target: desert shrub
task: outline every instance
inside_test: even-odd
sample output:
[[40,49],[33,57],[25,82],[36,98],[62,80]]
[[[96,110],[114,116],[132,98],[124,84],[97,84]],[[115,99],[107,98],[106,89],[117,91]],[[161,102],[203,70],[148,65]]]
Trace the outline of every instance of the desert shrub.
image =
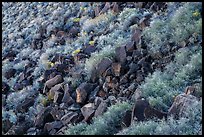
[[193,106],[188,107],[185,115],[179,119],[177,120],[172,117],[170,117],[165,121],[163,118],[162,120],[152,119],[147,121],[141,122],[135,122],[129,127],[116,134],[119,135],[195,135],[199,133],[202,128],[202,122],[201,124],[202,116],[202,101],[198,101],[200,102],[195,102],[191,105]]
[[15,109],[19,103],[21,103],[25,99],[29,92],[25,92],[27,91],[24,89],[18,92],[14,92],[10,93],[7,97],[6,103],[6,107],[10,109]]
[[101,28],[103,28],[103,31],[111,20],[112,21],[115,17],[115,15],[111,12],[109,10],[109,12],[102,14],[92,19],[91,18],[86,20],[83,24],[82,26],[82,30],[88,33],[91,31],[98,32],[96,31],[101,31]]
[[[166,45],[167,43],[168,42],[176,44],[178,44],[183,41],[187,40],[191,35],[195,33],[201,35],[202,35],[202,31],[201,33],[202,27],[202,19],[200,14],[201,10],[201,3],[185,3],[184,5],[180,7],[170,16],[166,19],[155,19],[151,22],[150,27],[146,28],[143,33],[144,38],[147,44],[151,51],[156,52],[162,47]],[[195,17],[194,12],[195,12],[198,11],[199,15]]]
[[[155,107],[164,111],[168,111],[167,110],[173,102],[173,98],[179,93],[183,93],[186,86],[191,85],[193,84],[195,79],[197,79],[201,77],[202,64],[202,60],[201,55],[202,57],[202,51],[200,46],[196,46],[189,49],[187,49],[177,53],[174,61],[167,65],[165,70],[163,71],[165,72],[156,71],[151,75],[145,78],[145,82],[144,83],[140,85],[140,87],[144,96],[148,98],[151,103],[150,104]],[[191,59],[187,61],[182,60],[187,58]]]
[[28,60],[22,60],[22,61],[18,63],[13,66],[14,69],[22,71],[26,64],[30,63],[29,62]]
[[118,129],[116,128],[119,126],[120,126],[121,119],[124,114],[125,111],[130,109],[131,107],[131,105],[129,103],[125,102],[121,103],[120,103],[110,106],[106,112],[103,115],[93,119],[93,123],[89,125],[82,123],[78,125],[72,126],[66,131],[66,134],[71,135],[71,134],[89,135],[110,135],[116,133]]
[[14,111],[12,110],[8,110],[8,111],[3,108],[2,111],[2,120],[4,120],[8,119],[11,123],[15,124],[17,121],[17,117]]

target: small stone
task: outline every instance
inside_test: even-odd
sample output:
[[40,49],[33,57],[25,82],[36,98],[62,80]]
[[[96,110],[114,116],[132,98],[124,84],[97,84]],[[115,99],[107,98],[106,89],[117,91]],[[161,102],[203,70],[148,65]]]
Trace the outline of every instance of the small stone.
[[139,83],[143,81],[144,79],[144,75],[143,74],[139,72],[139,74],[137,71],[136,80],[138,83]]
[[38,128],[37,130],[35,127],[32,127],[27,130],[27,135],[37,135]]
[[60,121],[53,121],[55,122],[46,123],[44,127],[44,131],[48,131],[49,132],[53,129],[60,129],[63,125],[64,124]]
[[112,95],[107,98],[107,100],[112,104],[110,105],[114,105],[117,101],[116,102],[116,97]]
[[53,102],[56,103],[60,103],[63,97],[63,93],[56,91],[54,94],[54,98]]
[[112,74],[112,68],[110,67],[107,69],[106,70],[103,74],[103,77],[110,76],[112,76],[113,72]]
[[134,102],[135,101],[139,99],[142,98],[142,92],[140,88],[137,88],[134,93],[133,98]]
[[128,82],[128,75],[126,74],[123,76],[122,77],[120,80],[120,84],[124,84]]
[[132,74],[139,70],[140,68],[140,66],[132,62],[129,66],[129,69],[128,74]]
[[15,75],[16,71],[17,70],[12,68],[10,69],[9,69],[5,72],[4,77],[8,79],[9,79]]
[[46,80],[45,86],[49,88],[53,87],[53,86],[62,82],[63,82],[63,79],[61,75],[56,75],[55,77],[47,81]]
[[137,44],[135,45],[139,44],[139,42],[141,38],[141,30],[137,29],[136,28],[133,32],[131,39],[133,41]]
[[112,68],[113,72],[115,75],[116,76],[120,76],[121,68],[121,64],[119,63],[112,63]]
[[8,94],[10,89],[9,85],[5,82],[2,82],[2,93],[4,94]]
[[129,127],[131,123],[131,117],[132,111],[131,110],[127,110],[126,112],[125,110],[125,113],[122,119],[122,127],[125,127],[123,128],[128,127]]
[[98,95],[100,97],[105,98],[107,95],[107,93],[103,90],[99,90]]
[[52,116],[54,120],[60,120],[64,115],[64,113],[62,109],[61,110],[58,106],[54,106],[56,107],[53,107],[50,113]]
[[62,83],[56,85],[50,89],[50,92],[62,92],[62,86],[63,88]]
[[136,83],[132,83],[128,88],[129,91],[134,92],[136,88]]
[[134,42],[132,41],[129,42],[125,45],[127,53],[128,52],[133,52],[133,50],[135,50]]
[[117,2],[114,2],[113,6],[113,10],[112,8],[113,12],[118,13],[119,12],[119,8]]
[[96,97],[94,101],[95,108],[99,108],[98,107],[103,100],[101,97]]
[[96,51],[96,47],[94,46],[90,46],[92,45],[88,46],[83,50],[83,54],[84,53],[88,55],[92,55],[90,54]]
[[106,76],[106,80],[104,81],[108,82],[111,82],[112,77],[110,76]]

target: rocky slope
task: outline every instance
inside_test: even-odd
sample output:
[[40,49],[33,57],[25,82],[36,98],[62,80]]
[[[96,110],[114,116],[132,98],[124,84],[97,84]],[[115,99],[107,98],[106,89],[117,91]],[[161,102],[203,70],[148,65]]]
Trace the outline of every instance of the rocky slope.
[[[202,42],[202,11],[201,3],[174,2],[170,3],[158,2],[109,2],[103,3],[83,2],[77,3],[60,2],[54,3],[44,2],[4,3],[2,5],[2,37],[2,128],[2,134],[29,135],[84,134],[163,134],[157,130],[144,132],[135,125],[145,122],[150,122],[154,119],[163,120],[155,125],[171,121],[168,119],[179,120],[190,115],[189,110],[196,102],[200,108],[202,97],[202,62],[201,58]],[[167,134],[200,134],[202,125],[199,117],[190,123],[197,123],[191,127],[195,131],[187,133],[185,129],[180,133],[176,131],[168,132]],[[200,109],[196,107],[194,115],[201,116]],[[132,132],[137,128],[138,133]]]

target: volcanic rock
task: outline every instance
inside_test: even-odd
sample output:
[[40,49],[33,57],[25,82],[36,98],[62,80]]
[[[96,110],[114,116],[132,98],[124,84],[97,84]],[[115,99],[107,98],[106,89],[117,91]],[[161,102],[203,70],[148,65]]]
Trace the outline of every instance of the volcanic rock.
[[106,102],[104,101],[102,101],[97,108],[94,115],[96,117],[103,114],[107,109],[108,106]]
[[97,66],[97,71],[99,75],[102,75],[111,64],[113,62],[108,58],[103,58],[99,64]]
[[133,121],[135,118],[135,116],[137,121],[141,121],[145,120],[145,118],[144,113],[145,109],[149,107],[149,102],[143,98],[141,99],[136,100],[136,101],[133,108],[132,113],[132,117],[131,121]]
[[125,46],[120,46],[122,47],[117,47],[115,50],[116,56],[116,60],[122,64],[123,65],[125,63],[126,59],[126,53]]
[[119,63],[112,63],[112,69],[115,76],[120,76],[121,68],[121,64]]
[[172,105],[168,111],[169,116],[170,115],[174,115],[177,119],[177,117],[183,117],[181,116],[185,115],[186,112],[188,107],[193,106],[191,105],[195,102],[198,102],[198,100],[195,96],[188,94],[179,94],[174,100],[173,104]]
[[12,69],[8,69],[5,73],[4,75],[6,79],[7,78],[8,79],[14,76],[16,72],[16,69],[10,68]]
[[77,119],[78,115],[78,113],[70,111],[62,117],[61,120],[64,126],[65,125],[70,123],[74,123]]
[[63,79],[61,75],[56,75],[54,78],[50,79],[47,81],[46,80],[45,86],[49,88],[53,87],[53,86],[62,82],[63,82]]
[[122,119],[122,127],[129,127],[131,123],[131,117],[132,111],[131,110],[127,110],[124,115]]
[[94,103],[89,103],[85,105],[81,108],[82,115],[83,113],[84,119],[85,121],[89,121],[93,116],[95,111]]

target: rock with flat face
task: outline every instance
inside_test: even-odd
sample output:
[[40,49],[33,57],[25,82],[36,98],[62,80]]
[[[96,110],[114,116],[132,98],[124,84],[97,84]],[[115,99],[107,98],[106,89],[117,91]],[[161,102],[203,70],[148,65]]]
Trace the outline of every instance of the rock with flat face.
[[107,109],[108,106],[106,102],[105,101],[101,101],[101,102],[97,108],[94,115],[96,117],[103,114]]
[[141,30],[137,29],[135,30],[134,30],[132,35],[131,40],[135,42],[136,44],[136,46],[139,42],[141,38]]
[[85,105],[81,108],[82,115],[84,116],[84,120],[87,121],[88,121],[93,117],[95,110],[95,108],[94,103],[89,103]]
[[64,124],[60,121],[53,121],[55,122],[50,122],[45,124],[44,129],[45,132],[48,132],[48,134],[51,134],[49,133],[51,130],[57,129],[56,130],[60,129],[63,125]]
[[127,53],[128,52],[133,52],[134,49],[135,51],[135,46],[133,41],[128,42],[125,46],[126,48]]
[[54,94],[54,98],[53,102],[56,103],[60,103],[63,97],[63,93],[56,91]]
[[81,104],[85,103],[87,97],[92,91],[95,87],[97,85],[93,84],[84,82],[84,83],[81,84],[76,90],[77,97],[76,98],[76,102]]
[[63,124],[64,125],[75,122],[77,120],[78,114],[79,113],[75,112],[70,111],[62,117],[61,120]]
[[27,112],[30,107],[34,104],[35,100],[35,98],[33,97],[26,97],[24,101],[22,103],[18,104],[16,109],[18,112],[22,112],[23,113]]
[[102,75],[108,68],[112,63],[112,61],[108,58],[103,58],[99,64],[98,63],[96,70],[97,68],[97,74]]
[[63,79],[61,75],[56,75],[54,78],[50,79],[47,81],[46,80],[45,86],[49,88],[50,88],[56,85],[57,84],[61,83],[62,81],[63,83]]
[[75,102],[74,101],[73,99],[70,95],[69,91],[70,91],[68,84],[65,84],[64,87],[64,94],[62,100],[62,102],[68,104],[66,105],[70,105]]
[[176,97],[174,100],[174,102],[168,111],[169,116],[170,115],[174,115],[176,117],[180,117],[184,115],[187,109],[187,108],[191,107],[193,103],[198,102],[197,96],[196,98],[195,96],[188,94],[181,94],[177,96]]
[[39,114],[38,113],[34,121],[35,126],[41,128],[39,127],[43,127],[44,124],[49,121],[49,122],[54,121],[54,120],[50,113],[52,109],[53,108],[49,106],[43,109],[42,110]]
[[126,53],[125,46],[120,46],[122,47],[118,47],[115,49],[116,55],[116,60],[122,64],[123,65],[126,61],[126,55],[127,57]]
[[132,113],[132,120],[130,121],[132,121],[136,118],[137,121],[141,121],[145,120],[145,116],[144,113],[145,109],[149,107],[149,102],[143,98],[141,99],[136,100],[136,101],[133,108]]

